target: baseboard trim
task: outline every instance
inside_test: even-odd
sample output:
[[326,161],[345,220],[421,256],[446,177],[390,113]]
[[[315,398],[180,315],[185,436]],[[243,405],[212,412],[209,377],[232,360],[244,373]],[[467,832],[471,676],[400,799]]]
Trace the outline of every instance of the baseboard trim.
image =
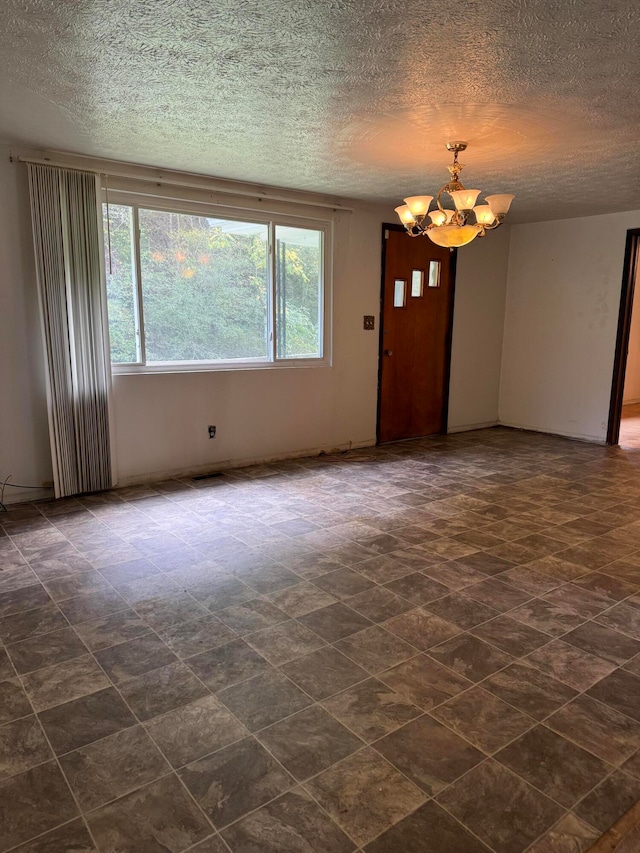
[[322,453],[331,454],[368,447],[375,446],[376,438],[370,438],[334,445],[330,445],[290,452],[238,459],[232,459],[217,461],[194,467],[155,471],[118,478],[117,487],[150,483],[166,479],[192,477],[197,475],[281,461],[317,456]]
[[461,425],[449,426],[447,430],[447,434],[451,434],[469,431],[471,431],[489,428],[500,425],[499,421],[493,421]]
[[526,431],[539,433],[544,435],[557,436],[569,439],[587,442],[605,446],[606,444],[606,438],[597,436],[571,433],[549,428],[548,429],[533,426],[508,422],[500,420],[497,425],[509,428]]

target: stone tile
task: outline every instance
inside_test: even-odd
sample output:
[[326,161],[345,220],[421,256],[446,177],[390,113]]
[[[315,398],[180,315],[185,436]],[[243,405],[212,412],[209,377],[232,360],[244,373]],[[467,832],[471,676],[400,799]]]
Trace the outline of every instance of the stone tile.
[[82,595],[98,592],[109,588],[109,585],[99,572],[94,570],[82,573],[59,578],[44,583],[45,588],[49,594],[53,601],[62,601]]
[[214,692],[268,671],[271,667],[264,658],[242,640],[236,640],[219,647],[188,658],[186,662],[192,671]]
[[374,557],[353,564],[356,571],[375,583],[382,584],[390,582],[411,573],[411,569],[405,560],[402,560],[392,554],[388,554],[380,556]]
[[532,667],[520,663],[516,663],[489,677],[482,685],[485,689],[537,720],[543,719],[576,696],[576,690]]
[[477,686],[456,696],[435,708],[431,714],[472,744],[488,753],[493,753],[534,725],[534,720]]
[[242,573],[242,578],[243,582],[251,587],[258,593],[264,595],[299,583],[300,577],[282,566],[275,565],[253,569]]
[[0,618],[3,619],[14,614],[22,613],[32,609],[44,606],[50,602],[50,597],[42,585],[38,583],[37,584],[6,592],[0,594]]
[[247,738],[187,765],[180,772],[180,776],[188,789],[217,829],[222,828],[284,793],[293,785],[293,780],[267,751],[253,738]]
[[8,655],[4,649],[0,647],[0,681],[13,678],[15,677],[15,672]]
[[154,633],[101,650],[95,653],[96,658],[112,681],[117,684],[178,660],[172,651]]
[[355,846],[336,824],[330,819],[301,788],[286,793],[238,822],[221,833],[233,853],[350,853]]
[[574,809],[575,813],[581,818],[597,829],[600,833],[604,833],[640,799],[640,780],[632,777],[619,770],[604,780],[579,803]]
[[97,853],[97,850],[83,820],[78,818],[56,829],[50,831],[15,849],[14,853],[59,853],[63,852],[70,853]]
[[299,621],[327,642],[334,642],[367,627],[371,624],[365,617],[340,602],[330,606],[316,610],[300,618]]
[[53,828],[77,815],[78,811],[70,791],[55,761],[51,761],[0,782],[0,850],[7,850]]
[[529,853],[586,853],[600,836],[599,832],[571,812],[564,817],[537,842],[529,849]]
[[75,629],[90,650],[95,652],[151,633],[151,628],[132,610],[124,610],[99,619],[78,624]]
[[229,642],[237,637],[236,633],[220,621],[215,615],[211,614],[157,630],[159,636],[179,658],[187,658],[209,649],[216,648]]
[[24,717],[32,713],[32,707],[18,679],[0,681],[0,726],[19,718]]
[[228,608],[246,601],[255,599],[255,591],[239,580],[232,577],[214,578],[194,584],[189,586],[189,593],[209,610],[213,612],[217,612],[222,609]]
[[239,635],[244,636],[289,620],[287,614],[271,603],[262,599],[253,599],[216,612],[217,617],[226,625]]
[[560,581],[571,581],[581,577],[589,573],[589,569],[580,562],[571,561],[565,556],[567,552],[562,552],[562,555],[547,556],[529,563],[527,567],[537,572],[547,575]]
[[538,598],[530,601],[511,611],[510,616],[514,619],[530,626],[552,637],[558,637],[584,623],[584,618],[569,606],[565,604],[560,605],[543,599]]
[[41,712],[39,718],[55,752],[59,755],[81,747],[135,724],[135,719],[114,688],[111,687],[96,693],[76,699]]
[[365,748],[325,771],[306,785],[314,797],[336,822],[360,845],[364,845],[395,823],[403,818],[424,802],[425,794],[371,748]]
[[291,681],[278,671],[273,671],[255,677],[219,692],[218,697],[250,731],[256,731],[270,725],[307,707],[312,703],[309,697],[295,686]]
[[626,761],[622,768],[626,773],[633,776],[638,779],[640,779],[640,750],[630,758]]
[[420,572],[414,572],[391,582],[386,584],[386,588],[416,605],[422,605],[443,597],[450,593],[450,588]]
[[41,607],[21,613],[17,613],[0,619],[0,640],[8,644],[51,632],[68,626],[68,622],[55,604],[51,602]]
[[151,598],[135,604],[135,610],[141,618],[155,630],[166,628],[200,617],[208,615],[207,609],[197,602],[187,592],[178,592],[156,598]]
[[78,657],[87,653],[87,649],[81,640],[71,627],[44,635],[31,638],[14,644],[6,649],[18,673],[24,674],[58,663]]
[[323,705],[339,720],[352,731],[368,743],[377,739],[421,715],[422,711],[405,698],[377,679],[371,678],[324,701]]
[[615,665],[560,640],[554,640],[527,657],[526,662],[553,676],[580,691],[586,690],[615,669]]
[[313,584],[336,599],[345,599],[374,588],[374,583],[362,574],[345,567],[313,579]]
[[317,651],[282,666],[282,671],[303,690],[316,700],[324,699],[352,685],[369,677],[369,673],[334,648],[322,648]]
[[35,716],[31,715],[13,721],[0,726],[0,779],[21,773],[38,764],[42,764],[53,757],[43,732]]
[[549,636],[525,624],[512,619],[507,615],[502,615],[490,621],[471,629],[469,633],[516,657],[520,657],[528,654],[543,645],[549,642]]
[[194,847],[189,848],[189,853],[228,853],[228,849],[222,840],[218,834],[211,836],[207,839]]
[[141,558],[107,566],[101,567],[100,574],[112,585],[116,586],[128,583],[153,575],[159,574],[159,569],[154,563],[147,559]]
[[334,597],[317,586],[304,582],[269,594],[268,599],[271,603],[287,614],[290,618],[296,618],[307,614],[313,611],[334,603]]
[[424,651],[460,633],[460,629],[440,617],[421,608],[417,608],[386,621],[384,627],[419,650]]
[[245,640],[273,665],[281,665],[311,652],[324,645],[324,641],[316,634],[293,619],[248,636]]
[[443,702],[471,686],[472,682],[424,655],[419,655],[379,674],[379,679],[396,691],[424,710],[428,710]]
[[640,748],[640,723],[585,695],[580,695],[567,705],[561,708],[545,721],[546,725],[611,764],[619,764]]
[[608,764],[541,725],[529,731],[497,753],[496,759],[557,802],[570,808],[606,776],[611,769]]
[[362,746],[362,741],[350,732],[345,727],[318,705],[314,705],[263,730],[258,736],[260,740],[266,747],[295,778],[302,781],[319,773],[354,752]]
[[180,767],[245,737],[248,730],[213,696],[206,696],[193,702],[154,719],[146,723],[147,730],[158,745],[173,767]]
[[[472,770],[439,795],[438,800],[444,807],[497,853],[521,853],[564,814],[562,808],[501,765],[493,761],[487,761]],[[497,813],[509,815],[509,820],[495,820]]]
[[376,742],[376,749],[389,761],[429,795],[434,796],[451,782],[469,770],[485,758],[482,753],[439,722],[426,715],[407,724]]
[[464,630],[468,630],[499,615],[496,610],[466,597],[459,593],[453,593],[448,596],[439,599],[426,605],[426,609]]
[[102,853],[120,853],[124,851],[144,851],[148,853],[178,853],[182,851],[211,834],[211,827],[197,807],[175,777],[170,775],[160,779],[88,814],[87,819],[91,831]]
[[635,606],[625,603],[620,603],[596,617],[595,621],[603,625],[623,633],[640,641],[640,607]]
[[447,586],[452,590],[460,590],[474,583],[484,580],[487,576],[485,573],[456,561],[450,561],[429,566],[423,569],[422,572],[437,581]]
[[503,668],[514,660],[511,656],[473,636],[465,633],[452,638],[429,650],[429,656],[453,670],[471,681],[478,681]]
[[494,577],[465,588],[463,594],[496,610],[502,612],[508,611],[524,603],[532,597],[530,593],[525,592]]
[[110,686],[110,682],[92,656],[85,655],[23,676],[23,683],[35,710],[39,712],[48,708],[103,689]]
[[490,853],[489,848],[473,835],[434,801],[429,801],[385,832],[366,847],[366,853],[422,853],[429,851],[440,853]]
[[543,600],[549,601],[561,606],[566,605],[574,610],[585,619],[594,617],[611,606],[611,601],[607,598],[573,584],[565,584],[544,595]]
[[374,623],[382,622],[412,609],[411,603],[392,592],[387,587],[376,586],[371,589],[349,598],[347,603],[353,609]]
[[336,643],[335,647],[353,660],[359,665],[375,674],[415,655],[415,649],[380,626],[373,626],[350,636]]
[[169,765],[141,726],[127,729],[61,757],[60,762],[64,773],[82,809],[87,810],[96,808],[111,800],[116,799],[151,782],[169,771]]
[[500,578],[511,585],[536,596],[541,595],[553,589],[560,584],[560,581],[549,576],[536,571],[527,566],[517,566],[508,570],[501,574]]
[[623,664],[640,652],[640,642],[604,626],[599,625],[594,622],[589,622],[572,631],[563,638],[564,641],[617,665]]
[[110,588],[58,602],[58,605],[71,624],[88,621],[104,617],[120,610],[127,609],[127,605],[123,598],[112,588]]
[[594,572],[579,579],[573,582],[574,585],[607,598],[613,601],[621,601],[634,593],[637,589],[637,584],[632,584],[627,582],[603,573]]
[[466,566],[482,572],[483,574],[492,576],[500,573],[512,567],[515,564],[510,559],[483,552],[479,552],[472,554],[466,555],[458,560]]
[[640,676],[640,654],[626,663],[623,668],[628,671],[636,675]]
[[208,689],[193,673],[185,663],[177,662],[148,672],[137,678],[128,680],[120,684],[119,688],[122,696],[140,720],[145,721],[191,702],[208,694]]
[[640,722],[640,678],[623,670],[619,669],[607,676],[587,691],[589,695],[634,719]]

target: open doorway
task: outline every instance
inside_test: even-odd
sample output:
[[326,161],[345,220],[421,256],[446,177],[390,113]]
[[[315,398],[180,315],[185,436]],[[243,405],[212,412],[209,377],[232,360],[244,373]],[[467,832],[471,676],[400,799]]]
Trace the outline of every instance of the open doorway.
[[640,229],[634,229],[627,232],[627,236],[613,377],[607,443],[640,450],[640,281]]

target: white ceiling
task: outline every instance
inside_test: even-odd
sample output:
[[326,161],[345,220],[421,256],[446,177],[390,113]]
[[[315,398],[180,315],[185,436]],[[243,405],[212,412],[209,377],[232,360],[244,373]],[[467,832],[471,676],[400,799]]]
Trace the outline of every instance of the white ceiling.
[[0,24],[0,135],[6,141],[358,198],[397,203],[407,194],[432,193],[447,179],[445,142],[451,138],[469,141],[462,181],[489,192],[514,192],[517,196],[509,219],[523,221],[640,208],[640,2],[634,0],[245,0],[3,0]]

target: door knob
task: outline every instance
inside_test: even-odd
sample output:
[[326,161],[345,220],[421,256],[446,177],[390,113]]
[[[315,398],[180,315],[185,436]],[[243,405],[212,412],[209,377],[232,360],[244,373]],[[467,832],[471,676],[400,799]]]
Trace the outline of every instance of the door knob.
[[385,349],[384,351],[384,355],[387,356],[391,356],[393,355],[393,351],[391,350]]

